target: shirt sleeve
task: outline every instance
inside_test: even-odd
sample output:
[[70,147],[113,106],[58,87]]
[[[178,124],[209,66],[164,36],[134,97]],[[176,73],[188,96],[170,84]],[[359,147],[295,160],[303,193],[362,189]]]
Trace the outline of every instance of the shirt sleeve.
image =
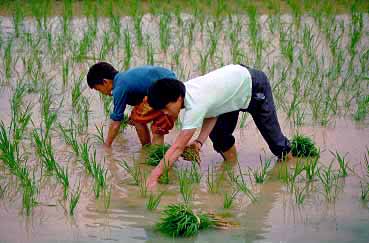
[[184,115],[183,113],[182,130],[198,128],[201,128],[207,111],[205,108],[201,107],[195,107],[197,108],[185,110]]
[[113,96],[113,101],[114,107],[113,111],[110,115],[111,120],[116,121],[122,121],[124,117],[124,113],[127,103],[127,91],[124,89],[122,89],[120,93],[119,91],[120,94],[115,95],[114,93]]

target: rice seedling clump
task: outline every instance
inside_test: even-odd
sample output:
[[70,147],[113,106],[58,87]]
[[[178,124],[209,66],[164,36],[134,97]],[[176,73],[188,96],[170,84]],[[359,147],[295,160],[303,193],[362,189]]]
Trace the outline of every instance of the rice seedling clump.
[[315,145],[312,139],[306,136],[297,134],[298,135],[293,136],[291,143],[291,151],[293,156],[302,157],[317,156],[319,155],[319,151],[317,147]]
[[165,154],[170,147],[170,145],[168,144],[165,144],[161,145],[151,145],[149,148],[148,156],[146,162],[149,165],[153,166],[157,166],[162,158],[163,158]]
[[162,212],[162,216],[160,222],[155,227],[161,232],[172,237],[188,237],[197,234],[200,230],[210,228],[215,226],[213,219],[206,214],[200,213],[195,213],[188,205],[182,204],[174,204],[166,206],[168,207]]

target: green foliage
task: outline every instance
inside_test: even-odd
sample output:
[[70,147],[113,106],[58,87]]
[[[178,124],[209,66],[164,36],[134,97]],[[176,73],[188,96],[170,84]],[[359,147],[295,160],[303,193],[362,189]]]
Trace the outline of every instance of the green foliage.
[[148,155],[146,161],[147,164],[153,166],[157,166],[162,159],[163,159],[165,154],[168,150],[170,147],[170,145],[169,144],[157,145],[159,144],[155,144],[153,145],[149,145],[148,150]]
[[121,161],[119,161],[119,165],[125,170],[127,174],[131,176],[134,182],[134,185],[139,185],[140,181],[141,173],[141,171],[139,167],[134,165],[132,166],[131,166],[126,162],[128,161],[123,160]]
[[249,169],[252,174],[254,178],[256,183],[260,183],[260,184],[264,183],[267,177],[267,171],[270,166],[271,162],[271,159],[266,159],[264,163],[263,162],[263,161],[260,155],[260,168],[255,169],[257,170],[252,170],[250,167]]
[[239,191],[238,190],[234,190],[230,195],[228,192],[225,192],[224,197],[223,207],[226,209],[231,208],[233,204],[234,200],[236,197]]
[[155,195],[152,193],[150,193],[148,200],[146,204],[146,208],[151,211],[155,210],[158,206],[160,202],[162,195],[163,197],[164,192],[162,192],[160,193],[156,195]]
[[192,181],[190,176],[190,172],[186,169],[181,169],[177,171],[177,175],[179,180],[180,192],[182,196],[184,203],[187,204],[192,200],[193,194],[193,188]]
[[72,217],[74,215],[74,211],[79,201],[81,192],[80,186],[78,186],[77,190],[73,193],[71,193],[71,195],[69,205],[69,213]]
[[312,139],[303,135],[298,134],[294,136],[293,137],[291,141],[291,151],[293,156],[302,157],[306,157],[310,156],[314,157],[315,156],[319,156],[319,151],[317,147],[315,145]]

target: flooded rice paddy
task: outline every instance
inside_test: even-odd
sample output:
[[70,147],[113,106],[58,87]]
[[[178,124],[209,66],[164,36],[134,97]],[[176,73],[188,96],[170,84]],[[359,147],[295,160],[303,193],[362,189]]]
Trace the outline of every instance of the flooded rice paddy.
[[[0,242],[260,242],[369,242],[369,213],[368,198],[360,199],[369,184],[369,153],[368,99],[369,25],[367,13],[355,12],[337,15],[281,14],[260,15],[251,8],[244,14],[216,17],[174,13],[142,14],[141,18],[125,16],[95,17],[72,16],[40,18],[17,15],[0,17],[1,70],[0,119],[13,148],[15,167],[3,155],[0,160]],[[111,150],[103,149],[97,128],[102,128],[106,136],[109,121],[110,99],[88,89],[85,76],[89,66],[100,60],[108,61],[121,70],[138,65],[153,64],[173,69],[181,80],[187,80],[229,63],[242,63],[261,69],[267,73],[271,81],[283,132],[290,137],[298,133],[311,137],[320,149],[318,165],[322,177],[328,171],[334,175],[329,189],[318,176],[309,182],[304,171],[292,178],[294,183],[284,181],[281,175],[284,164],[278,164],[249,116],[240,116],[239,127],[235,133],[240,168],[248,186],[256,198],[255,202],[242,192],[237,193],[231,209],[224,209],[224,193],[232,193],[234,187],[220,155],[215,152],[210,141],[206,142],[201,153],[202,162],[199,168],[202,176],[200,183],[193,185],[191,206],[219,214],[240,225],[229,230],[207,230],[191,238],[173,239],[156,232],[154,226],[160,217],[160,211],[168,204],[182,202],[176,171],[191,167],[191,162],[179,160],[169,175],[169,185],[159,185],[158,191],[164,191],[158,209],[151,211],[146,209],[149,193],[144,197],[140,187],[136,185],[120,164],[122,160],[148,173],[153,167],[145,165],[146,150],[142,149],[133,127],[127,126],[115,141]],[[96,167],[101,169],[104,180],[102,184],[83,162],[82,144],[86,145],[88,157],[91,161],[96,150]],[[268,159],[272,160],[264,183],[256,183],[252,173],[260,167],[260,159],[265,163]],[[294,159],[287,164],[291,176],[297,166],[313,159]],[[348,163],[348,175],[342,177],[337,154]],[[70,204],[79,191],[80,197],[71,216]],[[178,133],[178,127],[164,139],[170,144]],[[78,152],[68,138],[74,134]],[[37,146],[37,134],[46,142]],[[65,171],[68,183],[58,174]],[[6,146],[2,146],[1,155],[7,154]],[[232,171],[239,173],[238,165],[234,164]],[[53,160],[58,164],[48,167],[48,162]],[[211,184],[217,188],[209,193]]]

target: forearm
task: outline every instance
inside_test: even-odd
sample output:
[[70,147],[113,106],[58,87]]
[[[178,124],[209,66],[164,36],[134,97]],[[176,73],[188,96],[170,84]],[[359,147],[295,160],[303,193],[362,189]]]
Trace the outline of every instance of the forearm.
[[138,136],[140,141],[142,145],[150,144],[151,142],[150,132],[149,129],[146,124],[135,123],[134,125]]
[[160,161],[159,166],[162,171],[166,168],[171,168],[174,162],[180,157],[184,150],[185,146],[171,146],[171,147],[167,152],[162,160]]
[[200,133],[197,139],[195,140],[201,141],[199,142],[204,143],[210,134],[214,127],[216,123],[217,119],[217,117],[212,117],[214,118],[208,118],[204,119],[203,125],[201,129]]
[[119,131],[120,127],[120,121],[112,121],[109,127],[109,129],[107,137],[105,141],[105,144],[109,146],[111,146],[113,142]]

